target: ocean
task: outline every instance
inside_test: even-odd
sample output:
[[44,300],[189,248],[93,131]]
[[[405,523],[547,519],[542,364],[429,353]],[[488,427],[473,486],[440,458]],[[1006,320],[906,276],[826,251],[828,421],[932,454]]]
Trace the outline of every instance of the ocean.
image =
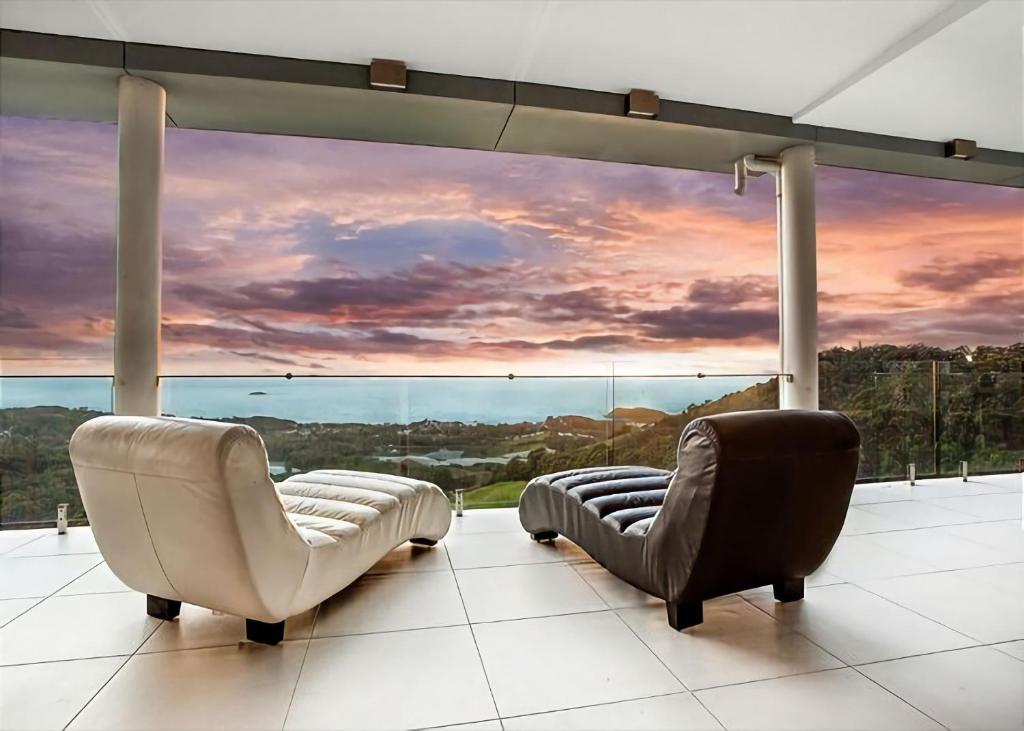
[[[412,378],[344,377],[313,378],[251,377],[233,378],[171,377],[163,379],[161,387],[162,410],[165,414],[204,418],[267,416],[304,422],[385,424],[401,424],[427,420],[492,424],[542,421],[549,416],[575,415],[602,419],[614,408],[643,407],[673,413],[769,379],[765,377],[723,376],[700,378],[585,377],[531,378]],[[111,411],[111,378],[0,377],[0,408],[55,406]]]

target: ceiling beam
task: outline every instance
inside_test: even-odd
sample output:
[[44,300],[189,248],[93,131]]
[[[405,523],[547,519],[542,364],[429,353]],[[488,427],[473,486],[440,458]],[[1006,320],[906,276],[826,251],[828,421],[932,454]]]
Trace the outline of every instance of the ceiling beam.
[[537,84],[409,70],[405,93],[371,89],[368,66],[0,30],[0,114],[114,122],[116,118],[116,78],[125,72],[151,79],[167,89],[168,112],[177,127],[363,140],[537,154],[730,173],[735,160],[745,154],[775,155],[792,145],[813,143],[821,164],[926,177],[1020,187],[1024,187],[1024,154],[981,148],[972,160],[946,159],[943,141],[920,140],[794,123],[790,117],[662,99],[657,120],[626,117],[626,95]]
[[791,118],[798,123],[804,121],[811,113],[885,66],[983,5],[988,0],[963,0],[953,2],[925,23],[900,39],[844,78],[819,97],[795,113]]

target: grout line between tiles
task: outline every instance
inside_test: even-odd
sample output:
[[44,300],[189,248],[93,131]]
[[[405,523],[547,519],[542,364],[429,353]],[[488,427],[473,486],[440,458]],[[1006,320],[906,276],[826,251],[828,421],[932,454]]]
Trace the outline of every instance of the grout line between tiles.
[[[47,536],[47,534],[42,534],[28,540],[24,543],[19,544],[8,549],[0,553],[0,557],[10,557],[7,555]],[[10,532],[17,532],[19,529],[11,529]]]
[[[850,582],[856,587],[872,595],[889,602],[925,619],[941,626],[955,633],[965,637],[979,644],[983,644],[982,640],[963,631],[955,629],[935,618],[929,616],[920,611],[877,593],[869,588],[858,583]],[[950,571],[930,572],[931,573],[950,573],[955,570]],[[891,577],[892,579],[909,578],[908,577],[900,577]]]
[[998,645],[1006,643],[1004,642],[996,642],[992,643],[981,643],[955,648],[951,648],[911,654],[897,657],[854,664],[849,667],[860,668],[908,659],[951,653],[959,651],[986,648],[992,648],[998,650]]
[[397,629],[374,630],[357,632],[345,632],[337,634],[326,634],[318,636],[311,635],[309,640],[317,640],[334,639],[348,637],[357,637],[375,635],[384,635],[405,632],[461,627],[466,627],[471,623],[467,622],[454,624],[441,624],[418,627],[405,627]]
[[34,603],[6,621],[0,627],[2,629],[37,606],[47,598],[45,597],[20,597],[22,598],[1,599],[0,602],[9,601],[33,601]]
[[310,636],[306,638],[306,643],[293,688],[285,712],[281,726],[282,731],[287,723],[297,690],[312,641],[312,635],[323,604],[322,601],[316,608],[310,627]]
[[124,661],[96,691],[89,699],[86,703],[81,706],[71,719],[64,727],[66,731],[77,718],[124,668],[130,660],[136,656],[141,648],[163,624],[165,620],[160,620],[155,625],[151,631],[145,636],[132,653],[127,656]]
[[871,678],[864,673],[856,666],[851,666],[851,669],[858,674],[894,697],[917,711],[943,728],[950,729],[946,725],[941,723],[929,714],[906,699],[902,697],[892,690]]
[[[895,601],[874,592],[854,582],[848,582],[848,584],[868,593],[884,601],[904,609],[931,622],[935,623],[956,634],[964,637],[976,643],[981,644],[980,640],[950,627],[908,607],[902,605]],[[768,616],[775,619],[774,615],[746,598],[741,596],[742,599],[752,606]],[[792,630],[800,634],[819,647],[818,643],[797,629],[793,628]],[[808,591],[819,588],[826,588],[824,587],[808,587]],[[838,658],[845,665],[852,667],[854,666]],[[891,577],[894,578],[906,578],[904,577]]]
[[[507,720],[537,716],[542,716],[569,711],[607,707],[627,703],[677,696],[692,696],[700,702],[692,692],[687,690],[656,694],[620,700],[587,704],[531,713],[510,715],[501,717],[501,720]],[[718,721],[718,719],[711,713],[711,717]]]
[[[841,533],[839,537],[849,537],[866,536],[891,533],[907,533],[917,531],[954,528],[961,526],[986,525],[992,523],[1005,522],[1015,518],[998,518],[994,519],[981,519],[974,521],[922,526],[911,526],[891,528],[886,530],[872,530],[853,533]],[[883,517],[876,514],[871,513],[877,517]],[[850,505],[851,509],[858,507]],[[964,538],[963,540],[972,540]]]
[[448,559],[451,572],[454,581],[458,592],[466,620],[478,657],[481,669],[482,670],[495,713],[499,719],[499,723],[504,729],[504,725],[500,722],[501,713],[498,707],[485,662],[482,656],[476,636],[473,624],[470,620],[465,602],[455,569],[451,559],[451,554],[446,549],[446,556]]
[[662,659],[634,629],[619,615],[618,611],[613,610],[614,615],[637,639],[657,660],[665,669],[680,685],[684,690],[692,695],[695,700],[715,721],[722,729],[726,728],[724,723],[712,712],[694,692],[690,690],[683,680],[676,675]]
[[123,661],[115,670],[74,714],[70,720],[61,728],[68,729],[71,725],[84,710],[99,694],[124,667],[134,655],[125,656]]
[[1001,647],[1001,645],[1011,644],[1020,640],[1012,640],[996,643],[990,646],[994,649],[1005,655],[1024,663],[1024,657],[1017,656],[1011,653],[1007,650]]

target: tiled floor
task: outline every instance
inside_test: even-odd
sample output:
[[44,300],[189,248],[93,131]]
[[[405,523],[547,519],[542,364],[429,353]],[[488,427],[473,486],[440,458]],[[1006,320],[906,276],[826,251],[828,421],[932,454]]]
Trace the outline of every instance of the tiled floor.
[[1021,517],[1021,475],[857,487],[843,536],[799,603],[780,605],[762,588],[706,603],[704,625],[679,634],[667,628],[663,604],[619,581],[562,538],[553,545],[533,544],[521,529],[514,510],[468,512],[435,549],[401,546],[352,587],[286,625],[286,641],[276,648],[247,644],[242,619],[186,605],[175,623],[147,618],[142,596],[127,590],[103,563],[88,528],[58,538],[52,531],[0,532],[0,728],[144,729],[213,728],[296,729],[389,728],[559,729],[878,728],[1024,729],[1024,532]]

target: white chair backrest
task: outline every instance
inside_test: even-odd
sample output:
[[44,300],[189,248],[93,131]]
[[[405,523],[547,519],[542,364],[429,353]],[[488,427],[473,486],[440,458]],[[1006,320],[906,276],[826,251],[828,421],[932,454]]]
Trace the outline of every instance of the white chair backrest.
[[248,426],[190,419],[106,416],[87,421],[77,429],[70,443],[71,458],[84,505],[98,545],[111,570],[132,589],[241,615],[254,606],[270,608],[290,602],[300,580],[309,549],[287,516],[271,479],[265,448],[259,435]]

